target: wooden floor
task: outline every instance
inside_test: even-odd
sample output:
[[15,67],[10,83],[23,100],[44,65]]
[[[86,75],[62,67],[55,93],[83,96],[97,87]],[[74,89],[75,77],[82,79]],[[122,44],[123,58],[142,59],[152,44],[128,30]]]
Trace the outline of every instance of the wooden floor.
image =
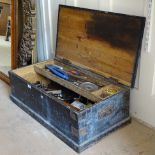
[[[9,98],[10,90],[9,86],[4,83],[0,80],[0,155],[79,155],[76,153],[65,144],[32,118],[11,102]],[[135,121],[131,124],[117,131],[106,137],[97,144],[80,154],[82,155],[155,155],[155,131],[152,130]]]

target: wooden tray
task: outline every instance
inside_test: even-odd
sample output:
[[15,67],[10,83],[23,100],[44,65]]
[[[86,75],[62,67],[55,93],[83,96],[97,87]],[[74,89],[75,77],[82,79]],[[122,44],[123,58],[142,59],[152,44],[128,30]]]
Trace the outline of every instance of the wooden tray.
[[[100,88],[96,91],[91,92],[91,91],[86,90],[76,85],[72,82],[68,81],[58,77],[50,72],[49,70],[44,67],[48,64],[56,64],[60,63],[56,61],[47,61],[49,62],[39,63],[35,65],[34,64],[34,68],[35,72],[57,83],[68,89],[73,91],[82,96],[96,103],[96,102],[100,102],[101,100],[116,94],[106,94],[106,92],[102,91],[105,88],[111,88],[112,86],[118,89],[119,91],[116,93],[120,92],[121,88],[119,86],[109,83],[111,82],[105,81],[99,81],[95,80],[91,77],[88,76],[90,75],[84,75],[85,78],[81,78],[86,80],[86,82],[91,82],[97,84],[99,87]],[[60,65],[64,68],[68,68],[68,66],[64,65]],[[69,68],[71,68],[73,69],[70,65]],[[103,95],[101,94],[104,93]],[[74,69],[75,71],[75,68]]]

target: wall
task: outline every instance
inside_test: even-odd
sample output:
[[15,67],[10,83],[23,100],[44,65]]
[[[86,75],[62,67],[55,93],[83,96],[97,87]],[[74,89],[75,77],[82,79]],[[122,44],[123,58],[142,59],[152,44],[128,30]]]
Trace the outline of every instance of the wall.
[[154,127],[155,127],[155,43],[155,28],[154,30],[155,24],[155,0],[153,0],[152,17],[151,24],[152,22],[151,31],[151,38],[150,43],[151,41],[150,48],[150,53],[142,52],[141,59],[140,72],[139,85],[139,89],[136,89],[132,90],[131,97],[131,112],[133,116],[145,122]]
[[[152,23],[151,36],[151,42],[150,53],[146,53],[143,45],[140,63],[139,72],[138,88],[132,89],[131,92],[131,107],[130,109],[131,115],[137,118],[154,127],[155,127],[155,74],[154,76],[155,70],[155,53],[154,48],[155,50],[155,44],[153,44],[155,41],[155,29],[152,28],[155,27],[155,18],[154,20],[155,12],[155,0],[153,0],[153,11],[152,15],[153,15],[151,23]],[[69,0],[64,1],[62,0],[58,2],[61,3],[76,6],[90,8],[98,9],[108,11],[123,13],[134,15],[138,15],[143,16],[146,14],[146,2],[147,0],[117,0]],[[54,31],[56,30],[56,26],[54,24]],[[55,39],[55,34],[54,37]]]

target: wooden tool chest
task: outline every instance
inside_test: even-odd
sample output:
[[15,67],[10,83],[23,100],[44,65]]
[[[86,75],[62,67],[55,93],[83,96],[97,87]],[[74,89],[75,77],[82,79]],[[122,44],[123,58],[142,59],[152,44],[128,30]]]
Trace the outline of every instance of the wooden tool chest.
[[[19,106],[42,124],[77,152],[81,152],[99,140],[103,137],[121,126],[130,122],[129,106],[130,88],[134,86],[138,60],[140,53],[145,21],[145,17],[139,17],[93,10],[72,7],[60,5],[59,10],[57,41],[56,56],[54,60],[50,60],[12,71],[9,73],[11,82],[11,99]],[[52,69],[59,69],[53,71]],[[64,73],[62,77],[62,72]]]

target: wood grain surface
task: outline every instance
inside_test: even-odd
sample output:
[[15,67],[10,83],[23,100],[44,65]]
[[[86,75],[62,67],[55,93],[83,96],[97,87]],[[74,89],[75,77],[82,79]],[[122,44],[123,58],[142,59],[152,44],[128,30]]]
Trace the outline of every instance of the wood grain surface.
[[77,9],[69,7],[60,6],[58,30],[57,50],[56,52],[58,57],[66,59],[77,65],[88,68],[98,73],[107,77],[111,77],[128,86],[132,85],[131,84],[132,78],[134,72],[134,68],[136,57],[138,51],[141,34],[142,22],[141,18],[129,16],[92,11],[89,10]]

